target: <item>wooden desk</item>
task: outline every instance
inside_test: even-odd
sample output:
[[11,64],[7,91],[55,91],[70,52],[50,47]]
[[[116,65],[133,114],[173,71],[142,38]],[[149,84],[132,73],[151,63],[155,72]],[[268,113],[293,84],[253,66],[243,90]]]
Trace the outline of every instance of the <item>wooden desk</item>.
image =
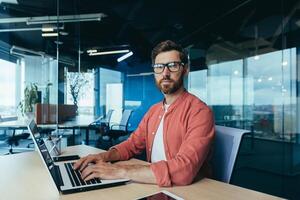
[[[37,152],[26,152],[26,153],[4,156],[0,157],[0,200],[22,200],[59,200],[57,199],[66,200],[68,199],[73,200],[81,199],[88,200],[128,200],[132,200],[142,196],[162,190],[167,190],[187,200],[192,199],[198,200],[205,199],[220,199],[224,200],[229,199],[248,200],[259,199],[263,200],[270,199],[280,199],[273,196],[231,185],[205,178],[191,185],[178,187],[164,188],[160,188],[155,185],[133,183],[131,182],[125,185],[114,187],[66,195],[60,195],[57,190],[41,160]],[[64,154],[78,154],[82,156],[92,153],[97,153],[102,151],[92,147],[82,145],[65,148]],[[131,163],[142,162],[144,161],[134,160],[127,161],[124,163]]]

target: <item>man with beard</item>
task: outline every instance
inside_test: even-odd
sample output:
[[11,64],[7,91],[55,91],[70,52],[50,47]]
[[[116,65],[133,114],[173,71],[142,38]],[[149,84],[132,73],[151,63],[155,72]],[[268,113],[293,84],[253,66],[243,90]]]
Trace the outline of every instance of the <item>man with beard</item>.
[[[163,101],[153,105],[145,115],[137,128],[127,140],[113,147],[108,152],[86,156],[75,163],[74,168],[82,170],[82,178],[86,180],[96,177],[104,179],[113,179],[126,178],[138,182],[156,184],[160,186],[185,185],[191,184],[197,174],[205,175],[209,172],[209,168],[207,164],[207,159],[212,141],[214,137],[214,124],[213,115],[208,106],[199,99],[186,91],[183,85],[184,76],[188,75],[188,58],[187,54],[183,48],[177,44],[168,40],[157,45],[152,52],[152,61],[156,84],[164,96]],[[148,164],[142,164],[130,165],[110,164],[111,161],[127,160],[131,158],[135,155],[140,153],[146,148]],[[90,166],[89,163],[96,163]]]

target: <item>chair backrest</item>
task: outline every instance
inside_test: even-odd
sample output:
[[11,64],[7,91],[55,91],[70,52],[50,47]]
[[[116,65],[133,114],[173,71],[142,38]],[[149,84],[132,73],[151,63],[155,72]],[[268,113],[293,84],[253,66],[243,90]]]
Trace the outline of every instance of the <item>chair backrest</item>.
[[109,123],[111,119],[112,114],[114,110],[113,109],[109,109],[104,119],[100,120],[105,123]]
[[129,119],[132,113],[132,110],[126,109],[125,109],[122,114],[122,117],[119,124],[120,125],[120,129],[123,130],[127,130],[127,126],[129,121]]
[[216,131],[215,138],[213,153],[212,161],[213,163],[213,168],[214,178],[220,181],[228,183],[230,182],[231,177],[234,167],[235,163],[242,137],[245,133],[249,133],[251,131],[246,130],[228,127],[216,125],[215,128]]

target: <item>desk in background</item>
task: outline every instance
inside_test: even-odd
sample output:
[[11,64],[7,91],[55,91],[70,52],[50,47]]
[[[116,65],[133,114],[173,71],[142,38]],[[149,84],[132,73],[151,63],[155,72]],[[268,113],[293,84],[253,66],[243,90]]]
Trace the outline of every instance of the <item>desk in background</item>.
[[[142,196],[162,190],[167,190],[187,200],[216,199],[220,199],[224,200],[229,199],[248,200],[259,199],[263,200],[280,199],[276,197],[258,192],[205,178],[188,186],[179,186],[167,188],[160,188],[155,185],[134,183],[130,183],[120,186],[66,195],[60,195],[57,190],[55,185],[52,181],[37,152],[28,152],[24,153],[0,157],[0,170],[1,174],[0,183],[0,200],[12,199],[33,200],[81,200],[79,199],[90,200],[132,200]],[[102,152],[102,150],[83,145],[68,147],[62,152],[65,154],[78,154],[82,156],[89,154]],[[145,162],[134,159],[120,163],[132,163]]]
[[[94,131],[94,128],[89,126],[96,118],[93,116],[86,115],[88,116],[82,115],[84,116],[78,116],[71,120],[58,124],[38,124],[38,127],[46,129],[57,129],[55,128],[62,129],[71,129],[73,132],[73,136],[72,145],[76,144],[75,143],[75,130],[78,129],[84,129],[86,138],[85,139],[85,144],[89,145],[89,132],[92,128]],[[27,130],[26,120],[13,120],[15,121],[0,122],[0,129],[3,130]]]

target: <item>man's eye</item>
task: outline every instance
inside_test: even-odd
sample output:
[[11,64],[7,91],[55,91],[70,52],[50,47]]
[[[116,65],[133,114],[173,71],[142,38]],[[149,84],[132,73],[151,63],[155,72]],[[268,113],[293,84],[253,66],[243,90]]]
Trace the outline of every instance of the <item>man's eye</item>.
[[168,67],[173,67],[177,64],[174,63],[168,63]]

